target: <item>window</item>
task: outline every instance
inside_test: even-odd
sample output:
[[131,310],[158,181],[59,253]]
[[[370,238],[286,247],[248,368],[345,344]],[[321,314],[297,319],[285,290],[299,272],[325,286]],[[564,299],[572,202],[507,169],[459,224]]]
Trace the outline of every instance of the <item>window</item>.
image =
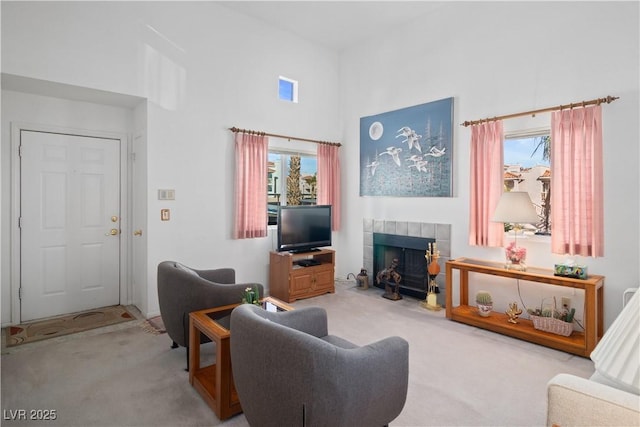
[[298,82],[294,80],[281,76],[279,78],[279,88],[278,92],[279,96],[279,99],[296,103],[298,102]]
[[535,228],[535,234],[550,235],[550,215],[551,211],[550,200],[550,184],[551,180],[550,161],[550,136],[548,130],[526,133],[505,135],[504,148],[504,191],[527,191],[541,220],[536,224],[532,224]]
[[291,205],[315,205],[317,201],[317,159],[315,154],[270,150],[268,156],[268,177],[267,184],[268,202],[267,206],[269,225],[277,225],[277,218],[278,206]]

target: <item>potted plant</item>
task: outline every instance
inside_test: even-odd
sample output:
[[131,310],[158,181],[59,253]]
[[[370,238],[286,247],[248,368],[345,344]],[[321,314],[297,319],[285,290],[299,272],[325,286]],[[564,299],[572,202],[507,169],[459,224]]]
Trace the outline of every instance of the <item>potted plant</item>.
[[242,295],[242,301],[241,299],[242,304],[249,304],[260,305],[258,289],[256,285],[254,288],[249,287],[245,288],[245,289]]
[[482,290],[477,292],[476,297],[476,302],[478,310],[479,315],[483,317],[488,317],[493,309],[493,303],[491,293]]
[[526,309],[533,323],[534,328],[543,331],[565,336],[569,336],[573,331],[573,325],[575,314],[575,308],[558,310],[556,307],[556,298],[554,297],[553,307],[541,307],[533,309]]

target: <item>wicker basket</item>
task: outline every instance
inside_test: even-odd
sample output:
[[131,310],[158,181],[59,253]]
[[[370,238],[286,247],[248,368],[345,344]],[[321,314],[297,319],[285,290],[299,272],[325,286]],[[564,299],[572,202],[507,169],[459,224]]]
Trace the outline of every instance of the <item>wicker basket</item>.
[[570,336],[573,331],[573,323],[569,323],[552,317],[545,317],[530,315],[534,328],[540,330],[564,336]]

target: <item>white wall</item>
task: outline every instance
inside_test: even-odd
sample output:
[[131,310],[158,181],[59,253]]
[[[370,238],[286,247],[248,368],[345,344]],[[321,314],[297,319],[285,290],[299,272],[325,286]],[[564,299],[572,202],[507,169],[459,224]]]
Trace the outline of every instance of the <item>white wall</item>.
[[[272,239],[231,240],[233,205],[233,134],[227,130],[233,126],[302,137],[338,141],[341,135],[338,110],[338,54],[238,14],[214,2],[2,2],[2,72],[148,98],[146,124],[148,209],[145,236],[147,242],[146,287],[140,289],[144,314],[157,314],[156,269],[160,260],[175,259],[197,268],[226,266],[237,268],[237,281],[267,283],[268,253],[272,246]],[[299,81],[299,104],[290,104],[276,99],[279,74]],[[176,201],[158,202],[156,191],[161,188],[176,189]],[[160,222],[161,208],[171,208],[171,222]],[[3,155],[3,169],[7,161]]]
[[[639,284],[639,236],[638,167],[638,116],[639,34],[638,3],[606,2],[451,2],[445,4],[428,17],[418,19],[389,34],[383,34],[341,54],[342,122],[344,129],[343,171],[345,219],[338,243],[340,250],[339,275],[355,270],[362,262],[362,218],[452,223],[452,257],[466,256],[503,261],[503,249],[468,246],[469,166],[470,128],[454,125],[454,198],[396,198],[360,197],[358,176],[353,170],[359,155],[359,118],[370,115],[454,96],[454,123],[529,110],[611,95],[621,97],[618,101],[603,107],[605,204],[605,258],[577,260],[588,264],[590,273],[605,275],[605,322],[609,325],[620,309],[622,290]],[[548,240],[527,241],[529,264],[549,267],[565,258],[551,254]],[[525,118],[505,122],[505,131],[549,126],[548,114],[533,119]],[[519,300],[512,285],[493,289],[505,301]]]
[[[2,2],[2,72],[147,98],[147,246],[147,315],[158,311],[155,290],[157,262],[173,258],[196,267],[235,266],[239,281],[267,282],[268,251],[273,247],[272,239],[231,240],[233,192],[233,142],[228,127],[235,126],[311,138],[342,141],[343,228],[335,237],[338,276],[355,271],[362,265],[362,218],[371,218],[452,224],[452,255],[502,260],[502,250],[468,247],[469,128],[454,127],[454,198],[359,198],[359,117],[453,96],[455,122],[566,103],[611,94],[622,98],[604,107],[606,258],[585,260],[591,272],[606,275],[606,317],[609,324],[619,309],[622,289],[639,284],[639,191],[628,192],[629,185],[640,185],[638,173],[638,3],[612,2],[443,2],[441,8],[339,55],[229,10],[213,2]],[[278,74],[300,80],[300,104],[290,105],[275,99]],[[548,242],[529,242],[529,264],[545,266],[563,258],[550,254]],[[176,188],[176,201],[161,204],[155,196],[158,188]],[[172,221],[159,221],[160,208],[172,209]],[[540,127],[537,121],[523,119],[520,127]],[[3,222],[7,194],[3,191]],[[8,160],[2,155],[3,174]]]

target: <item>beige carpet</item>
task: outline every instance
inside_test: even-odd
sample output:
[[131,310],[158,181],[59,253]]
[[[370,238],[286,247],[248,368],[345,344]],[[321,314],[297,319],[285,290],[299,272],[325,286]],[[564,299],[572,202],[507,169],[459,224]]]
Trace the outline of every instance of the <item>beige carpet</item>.
[[[356,289],[355,283],[336,281],[336,293],[293,302],[296,309],[308,306],[322,306],[328,311],[330,332],[358,344],[365,344],[394,334],[409,340],[409,385],[406,404],[400,416],[390,423],[392,427],[448,426],[543,427],[546,421],[546,382],[558,373],[568,373],[588,378],[593,372],[593,364],[590,360],[448,320],[443,311],[433,312],[421,307],[418,300],[407,297],[396,302],[381,297],[383,291],[373,287],[365,291]],[[185,348],[171,349],[171,339],[165,334],[147,333],[139,326],[146,320],[138,316],[138,320],[44,341],[3,349],[1,360],[2,410],[26,408],[57,409],[57,419],[47,423],[15,420],[2,420],[2,427],[45,425],[49,427],[249,427],[242,413],[221,422],[189,382]],[[214,358],[214,343],[203,344],[203,355]],[[394,369],[382,365],[379,369]],[[127,307],[133,314],[135,307]]]
[[5,333],[7,347],[23,344],[66,335],[115,324],[134,320],[135,316],[130,313],[126,308],[120,305],[105,307],[37,321],[25,323],[20,325],[7,327]]

